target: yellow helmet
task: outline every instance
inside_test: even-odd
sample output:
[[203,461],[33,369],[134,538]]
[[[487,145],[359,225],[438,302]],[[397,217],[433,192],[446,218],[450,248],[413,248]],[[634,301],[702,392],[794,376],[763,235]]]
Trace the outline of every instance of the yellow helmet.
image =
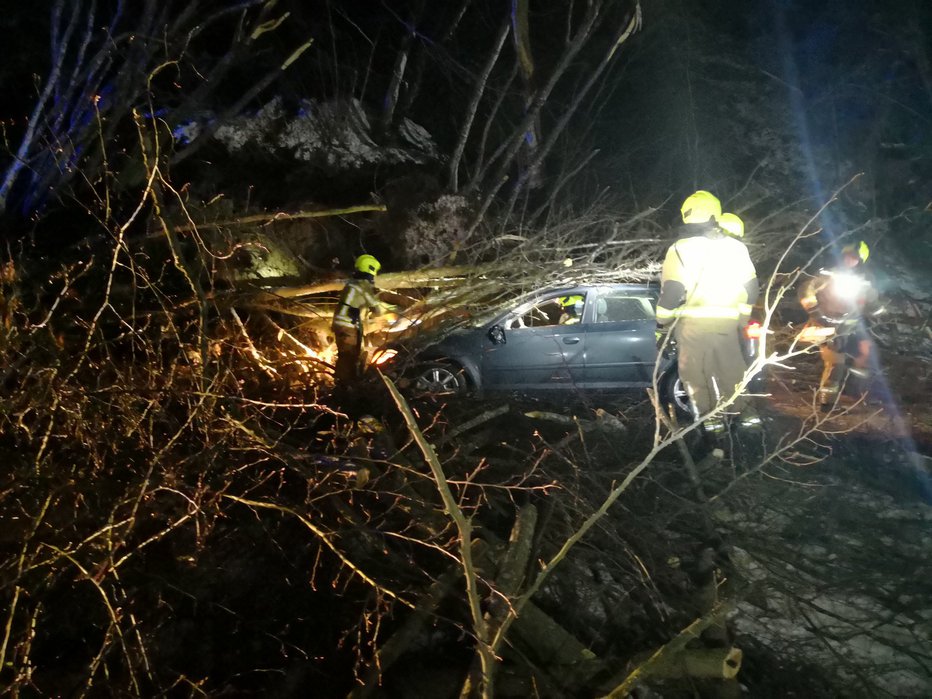
[[868,245],[863,241],[859,241],[859,244],[849,244],[842,248],[842,255],[856,255],[862,263],[867,261],[870,253]]
[[721,203],[719,199],[709,192],[704,190],[698,190],[688,197],[684,202],[681,208],[681,212],[684,223],[705,223],[712,219],[718,219],[722,213]]
[[731,236],[739,238],[744,236],[745,227],[742,219],[734,213],[723,213],[718,219],[718,223],[721,229]]
[[360,272],[374,275],[378,273],[381,267],[380,263],[373,255],[365,254],[356,258],[355,265],[355,269]]
[[575,304],[584,300],[584,297],[581,295],[573,295],[567,296],[559,297],[559,302],[564,308],[574,306]]

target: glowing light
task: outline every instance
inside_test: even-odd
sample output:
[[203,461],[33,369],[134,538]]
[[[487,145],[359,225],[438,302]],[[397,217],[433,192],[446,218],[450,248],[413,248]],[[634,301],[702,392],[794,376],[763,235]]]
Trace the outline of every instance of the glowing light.
[[393,349],[383,349],[376,353],[373,359],[373,363],[378,366],[380,366],[389,361],[397,355],[397,350]]
[[763,329],[761,323],[755,320],[751,320],[744,330],[745,337],[748,339],[760,339],[763,333]]
[[825,340],[835,334],[835,328],[831,327],[825,327],[809,325],[804,327],[797,337],[797,342],[810,343],[817,343]]
[[854,301],[862,291],[865,285],[865,280],[858,275],[847,273],[835,273],[831,275],[832,277],[832,294],[843,300],[850,301]]

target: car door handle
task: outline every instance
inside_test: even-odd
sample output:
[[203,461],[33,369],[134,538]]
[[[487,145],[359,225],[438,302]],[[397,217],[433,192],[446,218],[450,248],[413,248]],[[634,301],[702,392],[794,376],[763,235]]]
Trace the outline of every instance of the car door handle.
[[580,342],[580,338],[575,336],[569,336],[563,338],[563,344],[577,344]]

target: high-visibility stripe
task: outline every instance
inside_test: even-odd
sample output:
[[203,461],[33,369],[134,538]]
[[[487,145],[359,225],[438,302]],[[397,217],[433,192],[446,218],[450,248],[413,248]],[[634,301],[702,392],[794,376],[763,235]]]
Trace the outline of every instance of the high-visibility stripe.
[[339,305],[333,317],[333,325],[344,328],[356,328],[360,322],[359,317],[359,311],[365,306],[375,311],[380,307],[378,299],[361,281],[351,280],[344,288],[341,294]]
[[[686,306],[676,309],[672,312],[674,316],[682,318],[728,319],[738,319],[740,315],[739,310],[733,307],[697,306]],[[660,316],[658,308],[658,318]]]
[[357,324],[348,314],[351,307],[341,303],[333,318],[333,325],[346,328],[356,328]]
[[661,324],[666,323],[675,318],[716,319],[738,320],[742,316],[749,316],[752,311],[751,286],[756,290],[756,274],[745,244],[732,238],[708,238],[704,236],[696,236],[679,240],[669,248],[663,264],[661,278],[664,289],[669,289],[670,294],[661,293],[661,300],[666,303],[677,303],[680,299],[673,299],[674,288],[669,286],[673,281],[683,288],[685,298],[680,306],[670,309],[658,305],[656,317]]
[[733,307],[707,306],[682,306],[675,309],[668,309],[661,306],[657,306],[656,317],[659,321],[674,318],[738,319],[742,314],[749,315],[752,309],[749,305],[743,304],[737,308]]

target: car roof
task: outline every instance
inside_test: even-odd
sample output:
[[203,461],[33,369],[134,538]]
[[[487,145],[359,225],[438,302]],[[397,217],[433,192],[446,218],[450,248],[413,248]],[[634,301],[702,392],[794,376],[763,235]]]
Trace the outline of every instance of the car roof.
[[573,286],[564,286],[554,285],[543,287],[527,292],[499,305],[496,305],[495,309],[482,315],[480,325],[503,317],[515,309],[549,296],[577,295],[599,290],[627,289],[632,290],[649,290],[660,291],[658,282],[649,282],[622,282],[614,283],[610,282],[586,284]]
[[629,289],[634,290],[659,289],[659,283],[655,282],[624,282],[620,283],[596,283],[571,286],[551,286],[528,292],[514,300],[521,303],[527,300],[549,295],[571,294],[595,290],[614,289]]

